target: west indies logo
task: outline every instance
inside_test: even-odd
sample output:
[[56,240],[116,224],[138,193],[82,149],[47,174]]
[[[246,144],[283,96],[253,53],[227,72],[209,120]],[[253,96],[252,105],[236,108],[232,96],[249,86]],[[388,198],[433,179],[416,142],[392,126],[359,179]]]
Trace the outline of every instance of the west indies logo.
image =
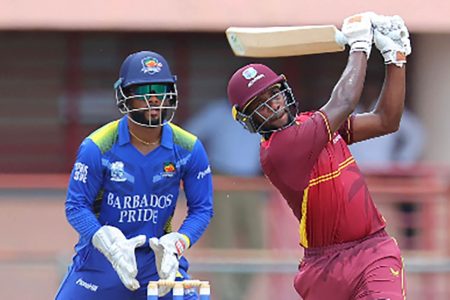
[[265,75],[261,73],[262,74],[258,74],[258,72],[255,68],[251,67],[247,67],[242,73],[242,75],[246,80],[250,80],[249,81],[247,85],[249,89],[256,81],[257,81],[265,77]]
[[143,68],[140,70],[145,73],[150,73],[148,74],[152,75],[161,71],[163,64],[160,62],[159,62],[157,58],[151,57],[147,57],[143,58],[141,62],[142,62]]
[[162,176],[165,177],[173,177],[175,173],[176,169],[174,163],[170,162],[165,162],[163,165],[163,171]]

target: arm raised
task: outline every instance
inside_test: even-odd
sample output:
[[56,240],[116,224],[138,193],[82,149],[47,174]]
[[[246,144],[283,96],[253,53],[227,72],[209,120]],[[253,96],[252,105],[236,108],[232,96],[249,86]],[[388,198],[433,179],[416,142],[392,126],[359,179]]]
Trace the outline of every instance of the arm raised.
[[409,37],[409,33],[402,19],[397,16],[388,18],[388,25],[374,30],[374,37],[375,45],[383,56],[386,67],[386,73],[384,83],[376,104],[372,112],[356,115],[352,124],[353,130],[353,142],[357,142],[391,133],[397,131],[399,127],[404,106],[406,87],[406,58],[411,52],[411,47]]

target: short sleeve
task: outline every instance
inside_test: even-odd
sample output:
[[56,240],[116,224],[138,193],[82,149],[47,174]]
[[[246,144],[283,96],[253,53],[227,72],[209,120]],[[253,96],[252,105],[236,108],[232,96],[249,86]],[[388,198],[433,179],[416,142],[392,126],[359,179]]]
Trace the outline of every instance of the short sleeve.
[[326,115],[322,112],[315,112],[310,117],[303,121],[300,118],[297,124],[274,134],[267,143],[262,144],[261,157],[261,162],[265,173],[276,187],[284,186],[290,189],[300,191],[307,187],[311,171],[325,145],[331,140],[331,133]]

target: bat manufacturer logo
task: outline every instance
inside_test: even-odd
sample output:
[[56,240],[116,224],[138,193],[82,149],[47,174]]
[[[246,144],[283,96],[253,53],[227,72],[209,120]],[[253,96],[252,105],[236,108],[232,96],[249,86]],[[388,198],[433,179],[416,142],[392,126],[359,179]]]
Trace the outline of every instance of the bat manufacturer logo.
[[160,62],[159,62],[157,58],[151,57],[146,57],[141,60],[143,67],[141,70],[143,72],[147,74],[147,73],[151,75],[155,74],[160,72],[163,66],[164,65]]

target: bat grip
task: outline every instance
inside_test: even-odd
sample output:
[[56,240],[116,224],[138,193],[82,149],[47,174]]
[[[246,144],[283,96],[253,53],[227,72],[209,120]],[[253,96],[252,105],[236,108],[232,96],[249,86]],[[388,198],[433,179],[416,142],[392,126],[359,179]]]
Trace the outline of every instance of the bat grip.
[[340,30],[336,30],[335,37],[336,42],[341,45],[344,46],[347,44],[347,40],[345,36]]

